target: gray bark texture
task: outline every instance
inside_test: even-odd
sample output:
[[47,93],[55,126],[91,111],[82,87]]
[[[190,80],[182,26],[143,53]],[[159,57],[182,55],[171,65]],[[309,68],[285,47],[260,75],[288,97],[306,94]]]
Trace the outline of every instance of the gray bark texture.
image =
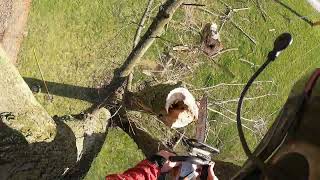
[[42,106],[37,102],[29,88],[15,67],[8,59],[3,50],[0,49],[0,122],[0,171],[1,179],[53,179],[66,178],[79,179],[85,175],[94,159],[100,150],[106,136],[108,121],[110,117],[110,113],[104,107],[94,113],[88,115],[82,119],[78,119],[71,116],[67,116],[51,118]]

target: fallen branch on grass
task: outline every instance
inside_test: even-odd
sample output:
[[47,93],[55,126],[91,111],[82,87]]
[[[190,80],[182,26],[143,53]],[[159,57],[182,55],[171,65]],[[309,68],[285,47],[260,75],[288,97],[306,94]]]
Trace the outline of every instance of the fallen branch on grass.
[[[209,112],[210,111],[218,114],[225,118],[230,120],[231,121],[236,123],[237,121],[234,119],[220,112],[209,107],[208,108]],[[255,131],[250,128],[242,124],[243,127],[248,130],[254,133],[254,132]]]
[[[218,87],[229,86],[244,86],[247,84],[243,83],[232,83],[234,84],[228,83],[221,83],[213,86],[201,88],[190,90],[191,91],[195,91],[210,90]],[[275,83],[272,81],[256,81],[254,82],[253,83],[253,84],[257,84],[270,83]]]
[[230,20],[230,21],[234,27],[235,27],[239,30],[247,37],[256,45],[257,44],[256,40],[247,33],[237,24],[232,20]]
[[216,57],[227,52],[234,51],[238,51],[238,48],[230,48],[226,49],[223,49],[223,50],[216,53],[216,54],[211,57],[211,59]]
[[[267,94],[263,95],[254,97],[248,97],[244,99],[244,101],[253,100],[262,98],[272,96],[277,96],[277,94]],[[215,103],[217,104],[222,104],[238,102],[239,100],[239,98],[237,98],[235,99],[228,100],[217,102]]]

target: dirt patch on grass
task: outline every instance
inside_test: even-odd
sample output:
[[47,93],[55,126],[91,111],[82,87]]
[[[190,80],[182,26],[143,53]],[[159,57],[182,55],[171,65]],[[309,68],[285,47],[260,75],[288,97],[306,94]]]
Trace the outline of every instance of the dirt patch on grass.
[[16,63],[18,52],[19,54],[20,45],[24,36],[26,35],[25,28],[27,21],[28,14],[31,2],[31,0],[1,0],[0,3],[0,44],[7,54],[8,56],[14,64]]

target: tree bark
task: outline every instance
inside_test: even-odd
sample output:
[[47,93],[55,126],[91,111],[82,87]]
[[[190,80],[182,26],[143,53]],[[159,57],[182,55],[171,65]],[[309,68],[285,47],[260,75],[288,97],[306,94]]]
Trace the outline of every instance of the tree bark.
[[42,106],[37,102],[29,88],[20,75],[16,68],[9,61],[4,52],[0,49],[0,130],[0,171],[1,179],[58,179],[62,177],[69,177],[75,179],[80,179],[88,170],[93,160],[100,150],[104,141],[107,130],[107,123],[111,113],[103,108],[91,115],[87,115],[84,119],[78,119],[72,116],[57,117],[52,119]]
[[125,77],[129,75],[132,71],[134,67],[141,59],[141,58],[152,44],[154,42],[155,38],[160,37],[162,33],[164,28],[169,22],[171,20],[174,13],[180,6],[183,2],[183,0],[167,0],[161,7],[160,5],[160,9],[157,15],[145,34],[144,35],[127,58],[123,65],[120,68],[120,77]]

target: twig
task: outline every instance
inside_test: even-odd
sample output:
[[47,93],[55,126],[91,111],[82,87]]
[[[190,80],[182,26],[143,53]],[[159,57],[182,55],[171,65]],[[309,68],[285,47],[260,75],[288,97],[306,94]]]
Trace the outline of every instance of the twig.
[[247,37],[256,45],[257,44],[256,40],[247,33],[238,25],[232,20],[230,18],[230,21],[232,24],[234,26],[239,30]]
[[248,64],[252,66],[250,67],[258,67],[260,66],[253,63],[252,62],[242,58],[239,59],[239,60]]
[[199,6],[197,7],[202,6],[200,7],[207,6],[203,4],[189,3],[184,3],[181,5],[188,6]]
[[233,12],[237,12],[251,9],[248,7],[244,7],[246,8],[233,8],[232,10]]
[[132,51],[123,64],[120,68],[120,70],[119,74],[120,78],[128,76],[132,71],[134,67],[141,59],[141,58],[154,41],[155,37],[159,37],[162,33],[164,29],[164,27],[168,24],[172,17],[174,13],[180,6],[183,2],[183,0],[176,0],[174,1],[167,1],[161,6],[159,11],[157,15],[147,31],[146,32],[137,45]]
[[135,34],[133,46],[134,49],[136,47],[140,39],[142,30],[143,30],[145,22],[150,13],[152,5],[154,1],[155,0],[149,0],[147,6],[141,19],[140,20],[138,28]]
[[231,9],[233,8],[228,4],[221,0],[217,0],[219,1],[228,8]]
[[[153,0],[149,0],[147,6],[141,19],[140,20],[137,30],[135,34],[133,45],[133,50],[136,47],[141,38],[141,33],[144,27],[144,25],[148,16],[149,16],[153,2],[155,1]],[[128,77],[127,80],[127,91],[131,91],[132,89],[132,87],[133,73],[131,72]]]
[[127,79],[127,91],[131,92],[132,90],[132,85],[133,77],[133,73],[130,73]]
[[183,133],[184,134],[180,134],[180,138],[176,141],[172,148],[173,149],[177,148],[176,147],[180,142],[183,138],[185,134],[185,130]]
[[267,15],[269,17],[265,11],[262,7],[260,0],[256,0],[257,4],[258,7],[261,13],[264,20],[265,21],[267,21]]
[[195,8],[203,11],[211,15],[218,17],[225,17],[221,15],[220,15],[209,10],[202,7],[199,7]]
[[[254,97],[248,97],[244,99],[244,101],[258,99],[270,96],[275,96],[278,94],[267,94],[263,95]],[[239,98],[235,98],[237,99],[233,99],[224,101],[217,102],[217,104],[224,104],[232,102],[238,102],[239,100]]]
[[111,119],[116,115],[117,115],[120,110],[121,110],[122,106],[121,104],[119,107],[115,112],[110,118]]
[[229,10],[227,15],[224,17],[221,25],[218,31],[219,34],[222,30],[222,29],[227,21],[230,19],[233,11]]
[[129,119],[128,118],[128,122],[132,132],[134,136],[136,135],[134,130]]
[[[219,104],[214,103],[212,104],[216,105],[225,110],[231,114],[235,116],[236,116],[238,115],[234,112],[223,106]],[[256,122],[258,121],[250,119],[243,117],[241,117],[242,120],[250,122]]]
[[35,50],[33,49],[34,56],[36,60],[37,65],[41,75],[42,80],[45,86],[45,88],[47,92],[48,98],[50,99],[52,97],[50,93],[49,92],[45,79],[42,71],[37,57],[36,54]]
[[[228,115],[225,115],[222,113],[209,107],[208,106],[208,110],[212,112],[216,113],[224,117],[225,118],[226,118],[232,121],[232,122],[236,122],[236,120],[227,116]],[[254,132],[255,131],[250,128],[242,124],[243,127],[249,130],[254,133]]]
[[227,49],[223,49],[225,50],[220,51],[211,57],[212,58],[214,58],[218,56],[227,52],[233,51],[237,51],[239,49],[237,48],[229,48]]
[[[208,90],[223,86],[243,86],[247,84],[243,83],[237,83],[231,84],[225,83],[221,83],[213,86],[201,88],[190,90],[191,91],[197,91],[204,90]],[[253,83],[253,84],[257,84],[268,83],[273,83],[273,81],[256,81],[254,82]]]

